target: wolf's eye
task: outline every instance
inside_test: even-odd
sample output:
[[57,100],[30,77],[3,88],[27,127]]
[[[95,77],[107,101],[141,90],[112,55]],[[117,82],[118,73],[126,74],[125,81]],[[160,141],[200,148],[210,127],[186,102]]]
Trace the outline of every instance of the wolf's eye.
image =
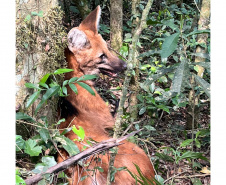
[[103,54],[101,55],[100,56],[100,57],[102,60],[106,58],[106,56],[107,55]]

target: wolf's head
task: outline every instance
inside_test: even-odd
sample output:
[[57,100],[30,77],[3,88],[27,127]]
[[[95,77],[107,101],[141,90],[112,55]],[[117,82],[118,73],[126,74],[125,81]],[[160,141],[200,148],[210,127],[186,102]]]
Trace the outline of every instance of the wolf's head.
[[100,34],[98,34],[98,27],[100,18],[101,10],[99,5],[95,10],[90,13],[81,23],[78,27],[72,28],[68,34],[68,41],[69,45],[68,46],[69,50],[73,53],[76,59],[80,66],[80,69],[86,74],[97,74],[102,73],[112,77],[116,77],[118,73],[125,70],[127,65],[124,61],[120,59],[109,51],[107,44]]

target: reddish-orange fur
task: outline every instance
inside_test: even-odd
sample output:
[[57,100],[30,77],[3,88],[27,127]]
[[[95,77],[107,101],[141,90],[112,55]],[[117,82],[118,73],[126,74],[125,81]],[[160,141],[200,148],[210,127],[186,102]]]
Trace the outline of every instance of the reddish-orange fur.
[[[110,113],[109,109],[106,104],[95,90],[91,81],[87,81],[86,84],[90,84],[96,95],[92,95],[86,90],[75,83],[78,90],[77,96],[70,88],[67,88],[69,96],[65,99],[78,111],[74,114],[68,115],[65,122],[61,123],[60,128],[61,129],[74,125],[78,128],[80,125],[85,131],[86,138],[91,138],[98,142],[110,139],[106,130],[108,128],[113,129],[114,124],[114,120]],[[119,67],[123,65],[121,60],[109,52],[106,43],[97,32],[97,26],[96,22],[98,17],[97,15],[101,8],[97,7],[80,25],[77,29],[78,29],[84,32],[91,43],[78,50],[72,47],[70,49],[66,49],[65,54],[68,63],[68,67],[75,70],[65,75],[65,80],[75,77],[79,77],[85,74],[93,74],[97,74],[95,67],[99,65],[97,61],[100,54],[104,53],[106,57],[105,63],[111,63],[112,70],[119,71]],[[150,179],[154,177],[154,171],[149,159],[143,150],[134,144],[127,141],[123,141],[124,144],[119,146],[118,154],[116,156],[114,166],[117,168],[125,166],[133,173],[137,174],[137,171],[133,163],[138,164],[145,177]],[[96,166],[100,166],[105,170],[102,173],[97,170],[95,177],[91,178],[87,178],[83,181],[78,183],[79,177],[87,175],[85,171],[80,175],[81,169],[76,168],[74,174],[70,174],[73,179],[73,185],[79,184],[88,185],[93,183],[93,179],[98,185],[105,185],[107,177],[109,158],[107,155],[103,155],[100,162],[97,165],[95,161],[90,163],[89,170]],[[116,172],[114,185],[128,185],[135,184],[135,180],[131,177],[129,173],[125,171]],[[65,135],[72,140],[78,137],[71,131]],[[80,150],[83,148],[83,144],[76,142]],[[63,155],[67,158],[67,152],[62,151]],[[58,162],[64,161],[59,155]],[[84,65],[87,61],[91,61],[88,65]],[[73,170],[69,170],[68,173],[72,173]]]

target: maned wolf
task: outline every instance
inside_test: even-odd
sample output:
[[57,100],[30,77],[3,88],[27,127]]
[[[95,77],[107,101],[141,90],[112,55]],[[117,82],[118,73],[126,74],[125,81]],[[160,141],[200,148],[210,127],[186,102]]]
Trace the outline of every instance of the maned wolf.
[[[72,29],[68,34],[68,47],[65,51],[66,59],[68,63],[68,67],[75,71],[65,74],[65,80],[69,80],[70,78],[82,76],[86,74],[97,74],[101,73],[116,77],[118,72],[120,72],[126,69],[126,63],[122,60],[115,56],[109,51],[106,43],[98,32],[98,26],[101,12],[100,5],[93,11],[87,17],[79,26]],[[68,127],[74,125],[78,128],[80,125],[85,130],[86,139],[91,138],[96,141],[99,142],[110,139],[106,129],[113,129],[114,124],[114,120],[106,104],[95,90],[92,81],[83,81],[91,86],[95,93],[95,97],[86,90],[75,83],[78,91],[77,95],[69,88],[67,88],[69,96],[66,97],[62,106],[61,107],[61,117],[66,119],[66,121],[60,124],[60,130]],[[140,168],[144,176],[150,179],[153,179],[154,175],[153,167],[149,159],[143,150],[134,144],[127,141],[123,141],[124,144],[120,145],[114,163],[114,167],[118,168],[126,166],[132,173],[138,174],[134,164],[137,164]],[[71,178],[70,183],[74,185],[80,184],[87,185],[93,184],[104,185],[106,184],[109,160],[109,156],[106,154],[100,157],[101,161],[87,160],[90,162],[89,169],[94,169],[94,167],[99,166],[105,171],[101,172],[97,169],[95,173],[85,170],[81,167],[77,167],[71,168],[67,171],[67,175]],[[127,171],[118,171],[115,175],[115,181],[111,184],[118,185],[127,185],[136,184],[136,182]],[[72,140],[77,138],[75,134],[71,131],[64,135]],[[84,146],[80,143],[75,141],[81,151]],[[62,155],[66,158],[68,157],[67,151],[62,151]],[[87,176],[84,181],[79,182],[82,176]],[[62,162],[63,160],[59,154],[58,158],[58,162]]]

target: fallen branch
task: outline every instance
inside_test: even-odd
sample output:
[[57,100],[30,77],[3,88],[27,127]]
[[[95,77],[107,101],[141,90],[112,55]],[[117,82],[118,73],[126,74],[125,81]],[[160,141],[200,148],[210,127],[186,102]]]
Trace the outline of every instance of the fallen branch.
[[76,155],[69,158],[58,164],[51,167],[46,171],[42,173],[36,175],[26,180],[25,181],[26,185],[30,185],[39,181],[43,179],[43,175],[47,174],[48,173],[56,173],[63,170],[67,169],[68,167],[77,163],[78,161],[94,154],[102,152],[114,147],[122,144],[120,142],[135,134],[139,132],[141,130],[139,130],[129,134],[118,139],[111,139],[104,141],[101,142],[96,145],[91,147],[84,151]]

